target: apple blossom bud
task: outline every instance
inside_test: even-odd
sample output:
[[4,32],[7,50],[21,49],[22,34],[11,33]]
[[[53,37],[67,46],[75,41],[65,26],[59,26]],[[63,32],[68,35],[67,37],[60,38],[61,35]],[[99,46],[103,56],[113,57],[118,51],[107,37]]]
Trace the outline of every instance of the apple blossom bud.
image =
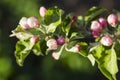
[[47,46],[49,50],[56,50],[58,46],[57,43],[58,42],[54,39],[49,39],[47,42]]
[[65,42],[65,38],[63,36],[59,36],[61,37],[58,37],[57,42],[58,45],[63,45]]
[[35,28],[39,27],[39,23],[38,18],[34,17],[29,17],[27,21],[27,23],[30,27],[31,28]]
[[118,22],[118,16],[114,14],[110,14],[107,19],[109,25],[113,26],[114,28]]
[[91,28],[92,31],[100,32],[102,29],[102,25],[97,21],[92,21]]
[[105,46],[111,46],[113,43],[113,41],[111,37],[109,36],[103,36],[100,41],[102,45],[103,44]]
[[71,23],[74,24],[76,22],[77,18],[77,16],[73,16],[72,21]]
[[34,36],[30,38],[30,42],[35,44],[38,40],[38,36]]
[[44,18],[46,11],[47,11],[45,7],[41,6],[43,7],[40,7],[39,12],[42,18],[43,16]]
[[92,31],[92,34],[94,38],[98,38],[100,35],[100,33],[95,31]]
[[76,45],[69,50],[69,51],[74,52],[79,52],[80,51],[82,47],[78,44]]
[[60,53],[58,52],[54,52],[53,51],[52,56],[55,60],[58,60],[60,57]]
[[99,18],[99,23],[103,26],[101,27],[106,27],[107,26],[107,22],[105,18]]
[[23,29],[27,29],[30,28],[28,24],[27,23],[27,18],[26,17],[22,17],[20,20],[19,24],[20,24]]

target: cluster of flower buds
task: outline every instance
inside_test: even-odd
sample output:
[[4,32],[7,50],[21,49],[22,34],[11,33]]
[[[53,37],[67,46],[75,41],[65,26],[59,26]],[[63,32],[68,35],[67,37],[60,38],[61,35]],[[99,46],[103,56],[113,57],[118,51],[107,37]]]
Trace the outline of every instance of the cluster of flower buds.
[[92,21],[91,26],[92,34],[94,38],[98,38],[100,35],[101,30],[103,30],[107,25],[108,24],[111,26],[115,27],[117,25],[118,21],[118,16],[114,14],[110,14],[107,18],[107,20],[104,18],[99,18],[98,20]]
[[[100,35],[101,30],[103,30],[108,24],[113,27],[115,27],[117,25],[118,21],[118,16],[114,14],[110,14],[107,18],[107,20],[104,18],[99,18],[97,22],[97,20],[93,21],[92,20],[91,26],[92,34],[94,38],[98,38]],[[102,37],[100,41],[102,45],[103,44],[105,46],[111,46],[113,43],[113,41],[111,37],[107,35],[106,35]]]
[[[65,41],[65,38],[62,36],[61,36],[56,39],[49,39],[46,44],[47,44],[48,50],[57,50],[58,46],[64,45]],[[53,51],[52,56],[55,60],[58,60],[61,54],[61,52],[54,52]]]
[[27,17],[22,17],[20,21],[19,22],[19,23],[23,29],[35,28],[39,27],[39,21],[37,17],[31,16],[33,17],[25,18]]
[[92,20],[91,26],[92,34],[94,38],[98,38],[100,35],[101,30],[105,27],[107,26],[107,22],[105,18],[99,18],[97,22],[97,20],[93,21]]

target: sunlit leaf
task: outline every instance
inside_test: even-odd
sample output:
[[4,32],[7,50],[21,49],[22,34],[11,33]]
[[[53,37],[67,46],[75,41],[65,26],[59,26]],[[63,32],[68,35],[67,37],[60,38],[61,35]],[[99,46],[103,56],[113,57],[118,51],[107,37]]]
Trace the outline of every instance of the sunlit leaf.
[[110,47],[105,47],[101,45],[99,45],[95,50],[94,52],[93,50],[93,55],[95,58],[98,64],[98,66],[102,73],[110,80],[116,80],[116,73],[118,72],[117,61],[117,57],[115,51],[113,47],[112,48]]

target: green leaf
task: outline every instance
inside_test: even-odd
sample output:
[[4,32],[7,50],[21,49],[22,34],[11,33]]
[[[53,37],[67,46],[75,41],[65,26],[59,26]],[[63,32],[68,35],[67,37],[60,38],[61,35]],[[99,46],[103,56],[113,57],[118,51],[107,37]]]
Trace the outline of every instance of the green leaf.
[[117,59],[120,60],[120,48],[119,50],[120,45],[120,41],[116,41],[115,44],[114,48],[117,56]]
[[[66,51],[74,53],[78,53],[83,56],[87,56],[88,54],[87,50],[87,46],[88,46],[86,42],[81,42],[75,41],[71,41],[70,43],[65,46]],[[76,48],[75,47],[74,49],[75,45],[80,45],[82,47],[79,52],[76,52]]]
[[26,32],[20,32],[13,34],[17,37],[19,38],[17,39],[23,40],[27,40],[33,36],[33,35]]
[[40,42],[40,46],[42,54],[46,54],[47,56],[46,51],[47,47],[46,42],[45,40],[41,40]]
[[28,32],[34,35],[43,35],[43,33],[40,28],[31,28],[27,30]]
[[67,15],[63,21],[62,25],[62,29],[65,34],[66,32],[67,37],[69,32],[70,31],[71,25],[71,18],[68,16]]
[[19,39],[22,40],[26,40],[32,37],[33,35],[22,29],[22,28],[19,24],[16,29],[11,32],[13,33],[9,36],[11,37],[15,36]]
[[118,71],[117,63],[117,59],[115,51],[113,47],[111,48],[112,47],[107,47],[100,45],[96,47],[98,48],[94,49],[96,50],[92,52],[94,57],[96,60],[98,64],[98,66],[102,73],[110,80],[116,80],[116,74]]
[[56,7],[52,7],[54,8],[49,8],[46,12],[44,19],[44,21],[46,25],[50,25],[52,23],[56,22],[60,19],[62,14],[63,14],[63,10],[60,9]]
[[86,24],[87,24],[94,19],[99,16],[106,12],[107,12],[107,10],[103,8],[97,7],[93,7],[89,9],[86,16],[85,17]]
[[95,64],[95,59],[92,54],[90,54],[87,56],[90,61],[93,67]]
[[87,55],[88,57],[88,49],[87,51],[88,47],[88,44],[85,42],[81,42],[79,43],[82,48],[80,50],[79,54],[81,54],[81,55],[86,57]]
[[16,44],[16,49],[15,54],[16,60],[19,66],[23,66],[24,61],[29,54],[33,46],[33,44],[32,44],[28,41],[18,41]]
[[81,30],[83,30],[85,26],[85,21],[83,16],[78,16],[76,23],[77,21],[77,27]]
[[19,25],[11,32],[14,33],[23,32],[25,30]]
[[61,17],[63,13],[64,12],[60,9],[56,7],[52,8],[51,8],[47,10],[44,18],[44,23],[45,21],[47,33],[54,32],[57,26],[61,24],[59,23],[63,22],[61,21]]
[[32,50],[35,55],[40,56],[38,55],[43,55],[41,51],[40,42],[39,40],[35,45],[34,45]]

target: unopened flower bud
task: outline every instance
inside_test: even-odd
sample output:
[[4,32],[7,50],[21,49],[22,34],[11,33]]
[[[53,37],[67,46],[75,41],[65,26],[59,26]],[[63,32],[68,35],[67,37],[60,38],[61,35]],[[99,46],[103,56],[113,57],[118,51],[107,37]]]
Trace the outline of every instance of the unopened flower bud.
[[58,45],[63,45],[65,42],[65,38],[63,36],[59,36],[61,37],[58,37],[57,42]]
[[97,21],[92,21],[91,28],[92,31],[100,32],[102,29],[102,25]]
[[58,42],[54,39],[49,39],[47,42],[47,46],[49,50],[56,50],[58,46],[57,43]]
[[34,36],[30,38],[30,42],[35,44],[38,40],[38,36]]
[[107,22],[105,18],[99,18],[99,23],[103,26],[101,27],[106,27],[107,26]]
[[27,23],[27,18],[26,17],[22,17],[20,20],[19,24],[20,24],[23,29],[27,29],[30,28],[28,24]]
[[44,18],[46,11],[47,11],[45,7],[41,6],[43,7],[40,7],[39,12],[42,18],[43,16]]
[[74,24],[76,22],[77,18],[77,16],[73,16],[72,20],[72,24]]
[[31,28],[35,28],[39,27],[39,23],[38,18],[34,17],[30,17],[29,19],[28,17],[27,23],[30,27]]
[[55,60],[58,60],[60,56],[60,53],[58,52],[54,52],[53,51],[52,56]]
[[94,38],[98,38],[100,35],[100,33],[95,31],[92,31],[92,34]]
[[74,52],[79,52],[80,51],[82,47],[78,44],[76,45],[69,50],[69,51]]
[[114,28],[118,22],[118,16],[114,14],[110,14],[107,19],[109,25],[113,26]]
[[113,43],[113,41],[111,37],[109,36],[103,36],[100,41],[102,45],[103,44],[105,46],[111,46]]

